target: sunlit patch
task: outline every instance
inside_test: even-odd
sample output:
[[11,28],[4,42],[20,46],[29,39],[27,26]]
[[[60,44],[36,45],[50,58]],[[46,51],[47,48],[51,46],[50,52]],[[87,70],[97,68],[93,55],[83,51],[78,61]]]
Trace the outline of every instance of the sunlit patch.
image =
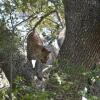
[[82,96],[82,100],[87,100],[87,98],[83,97]]
[[32,61],[33,68],[35,68],[36,60],[32,60],[31,63]]

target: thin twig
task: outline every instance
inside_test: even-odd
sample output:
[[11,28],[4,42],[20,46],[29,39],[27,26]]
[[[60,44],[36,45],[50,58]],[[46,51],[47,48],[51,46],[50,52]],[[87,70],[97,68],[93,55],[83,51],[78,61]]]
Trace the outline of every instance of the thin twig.
[[[15,25],[14,28],[16,28],[18,25],[22,24],[24,22],[28,21],[31,17],[33,21],[35,18],[37,18],[37,16],[34,16],[34,14],[30,15],[27,19],[24,20]],[[34,17],[33,16],[34,16]],[[32,17],[33,17],[33,18]]]
[[[10,67],[11,65],[10,72],[10,99],[12,100],[12,76],[13,66],[12,62],[13,64],[12,58],[13,60],[13,55],[11,51],[10,53]],[[13,24],[12,11],[10,14],[11,26],[12,24],[11,28],[12,26],[12,32],[14,35],[14,28]],[[13,47],[13,43],[12,45],[13,41],[11,40],[11,47]],[[12,38],[11,39],[14,37],[12,35]]]

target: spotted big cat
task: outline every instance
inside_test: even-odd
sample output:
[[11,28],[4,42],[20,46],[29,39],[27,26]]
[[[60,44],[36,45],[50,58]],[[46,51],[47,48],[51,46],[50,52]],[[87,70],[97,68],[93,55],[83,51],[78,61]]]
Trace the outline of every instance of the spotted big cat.
[[50,51],[47,50],[43,45],[43,40],[39,37],[39,33],[38,35],[35,31],[33,31],[28,35],[27,40],[27,59],[30,60],[34,59],[39,60],[43,63],[46,63],[48,59]]

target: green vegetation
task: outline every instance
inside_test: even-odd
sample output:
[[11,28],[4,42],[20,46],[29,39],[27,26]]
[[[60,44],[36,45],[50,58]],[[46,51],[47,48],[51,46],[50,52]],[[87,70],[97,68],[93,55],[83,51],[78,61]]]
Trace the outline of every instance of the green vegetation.
[[[13,81],[14,86],[11,90],[11,88],[5,89],[7,88],[0,89],[0,100],[10,100],[12,97],[12,100],[66,100],[72,96],[71,100],[75,100],[72,98],[80,98],[83,96],[87,98],[89,99],[87,100],[99,100],[99,98],[92,94],[96,94],[97,93],[90,94],[93,92],[100,87],[100,66],[98,65],[95,70],[86,70],[86,67],[82,66],[77,66],[66,63],[67,59],[62,59],[59,63],[59,60],[54,62],[53,67],[50,73],[49,78],[46,82],[46,86],[45,90],[39,90],[36,88],[36,84],[35,82],[27,84],[28,80],[27,80],[22,76],[19,74],[22,73],[18,70],[24,65],[26,56],[24,52],[26,49],[25,45],[27,36],[34,27],[38,33],[43,35],[49,42],[50,43],[52,43],[57,36],[57,35],[62,28],[65,24],[64,17],[64,9],[63,5],[62,0],[51,0],[4,0],[0,0],[0,7],[1,5],[0,12],[0,61],[1,63],[3,60],[3,65],[0,63],[0,68],[2,68],[5,73],[7,78],[11,82]],[[11,80],[11,68],[13,69],[12,72],[12,76],[13,80]],[[87,90],[84,89],[86,86]],[[94,91],[90,91],[93,89]],[[76,92],[76,90],[80,90]],[[29,73],[24,73],[27,74]]]
[[[92,79],[91,81],[92,83],[91,88],[93,88],[97,83],[99,86],[100,82],[100,78],[99,74],[100,70],[100,67],[99,67],[95,70],[94,71],[90,71],[86,72],[84,69],[80,71],[80,69],[76,69],[76,68],[74,65],[76,72],[73,72],[73,68],[71,68],[72,66],[67,65],[70,67],[70,71],[68,71],[66,74],[66,71],[62,72],[63,71],[58,71],[55,67],[55,72],[53,69],[53,72],[51,71],[50,79],[47,82],[47,87],[45,91],[38,90],[35,86],[35,83],[29,84],[27,86],[25,79],[23,77],[19,76],[18,76],[14,82],[14,88],[12,89],[12,93],[13,97],[12,95],[13,100],[52,100],[50,99],[54,100],[58,98],[65,99],[65,100],[68,99],[69,96],[72,96],[72,99],[74,95],[76,97],[79,96],[84,96],[88,98],[88,100],[99,100],[99,98],[90,94],[89,94],[88,90],[84,90],[84,87],[87,87],[88,89],[87,78],[88,78]],[[3,88],[0,92],[1,97],[3,98],[7,98],[8,97],[9,99],[9,89],[8,92],[4,89]],[[77,95],[74,91],[74,89],[78,89],[76,88],[80,88],[80,91],[77,92]],[[84,83],[81,84],[80,86],[78,85],[82,82],[79,81],[82,81],[83,82],[83,78],[84,79]],[[66,70],[69,70],[69,69],[66,68]],[[73,75],[73,74],[77,74],[78,75]],[[93,79],[91,78],[94,78],[94,81]],[[6,99],[1,99],[4,100]],[[71,73],[68,73],[69,72]]]

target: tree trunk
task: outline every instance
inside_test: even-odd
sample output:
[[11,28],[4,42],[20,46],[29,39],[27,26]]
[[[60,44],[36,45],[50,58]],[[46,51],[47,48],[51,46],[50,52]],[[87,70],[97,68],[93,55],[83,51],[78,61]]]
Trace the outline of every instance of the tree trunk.
[[[80,65],[86,66],[86,68],[89,68],[95,64],[100,58],[99,59],[100,55],[100,0],[63,0],[65,11],[66,30],[66,34],[64,42],[59,53],[58,58],[61,63],[60,62],[60,68],[63,67],[63,68],[66,67],[66,64],[71,63],[69,64]],[[79,82],[80,83],[76,85],[84,84],[85,80],[81,75],[81,78],[78,77],[77,74],[74,73],[72,76],[73,76],[73,80],[78,80]],[[76,88],[77,86],[73,88],[74,92],[72,93],[78,93]],[[81,100],[76,98],[74,98],[73,96],[74,100]],[[84,85],[82,85],[83,87],[84,89]],[[65,63],[62,64],[62,62],[63,62]],[[77,69],[73,70],[76,71],[76,70]]]
[[64,2],[65,13],[66,27],[66,37],[59,54],[59,57],[64,59],[68,59],[71,63],[78,64],[80,65],[81,64],[89,67],[90,66],[94,64],[99,58],[100,54],[100,1],[98,0],[63,0]]

